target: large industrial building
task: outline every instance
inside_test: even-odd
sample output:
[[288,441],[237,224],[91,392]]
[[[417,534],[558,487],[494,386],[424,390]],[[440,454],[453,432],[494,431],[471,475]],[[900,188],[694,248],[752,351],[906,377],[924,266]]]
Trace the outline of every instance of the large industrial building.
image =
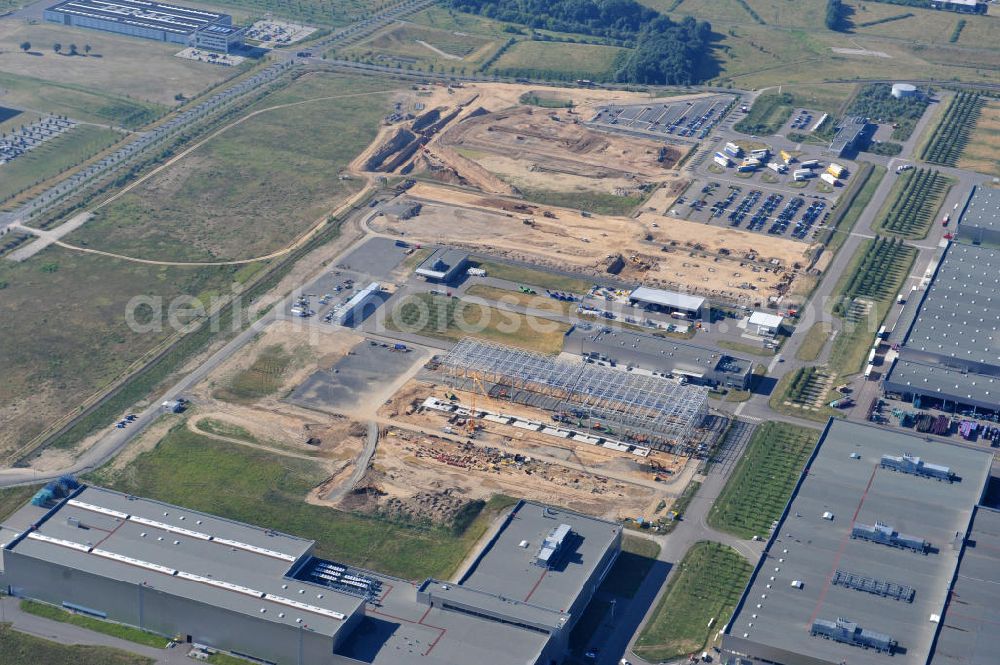
[[753,375],[753,362],[742,358],[680,340],[618,329],[584,330],[577,326],[565,336],[564,351],[578,354],[591,362],[612,364],[626,371],[635,368],[685,379],[699,385],[745,390],[749,388]]
[[620,552],[621,525],[529,502],[519,502],[458,583],[428,580],[418,585],[315,557],[313,542],[186,509],[86,485],[44,505],[27,505],[0,527],[0,586],[9,593],[269,663],[303,665],[413,665],[467,665],[472,662],[500,665],[553,665],[564,656],[570,631]]
[[915,317],[883,382],[883,393],[926,407],[933,406],[949,412],[996,412],[1000,403],[1000,333],[996,327],[1000,317],[1000,250],[953,242],[946,250],[929,287],[924,294]]
[[[997,607],[1000,587],[984,585],[985,580],[997,578],[996,565],[1000,551],[989,547],[997,539],[996,516],[978,505],[984,495],[993,457],[989,451],[936,442],[881,428],[831,419],[807,465],[723,636],[724,662],[734,665],[858,665],[996,662],[988,616],[967,616],[975,606]],[[977,650],[993,660],[971,660]],[[977,530],[989,535],[977,540]]]
[[65,0],[43,11],[45,21],[71,26],[86,28],[203,48],[225,53],[242,46],[245,29],[233,27],[231,15],[187,7],[144,0]]
[[978,245],[982,244],[994,246],[1000,246],[1000,189],[991,187],[979,186],[974,191],[961,215],[961,220],[956,232],[958,241]]

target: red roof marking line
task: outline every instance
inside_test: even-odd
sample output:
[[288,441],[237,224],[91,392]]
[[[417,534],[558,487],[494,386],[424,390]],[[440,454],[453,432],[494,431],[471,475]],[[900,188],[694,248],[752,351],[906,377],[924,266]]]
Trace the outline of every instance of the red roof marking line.
[[[809,623],[811,625],[815,622],[826,595],[831,585],[833,576],[838,567],[839,562],[852,532],[848,531],[843,538],[839,549],[835,557],[832,568],[827,577],[818,599],[817,604],[811,617]],[[852,531],[855,522],[866,499],[868,493],[872,485],[878,466],[875,466],[851,520],[850,527]]]
[[541,575],[534,585],[525,598],[523,602],[528,602],[531,597],[535,592],[548,572],[548,568],[546,568]]

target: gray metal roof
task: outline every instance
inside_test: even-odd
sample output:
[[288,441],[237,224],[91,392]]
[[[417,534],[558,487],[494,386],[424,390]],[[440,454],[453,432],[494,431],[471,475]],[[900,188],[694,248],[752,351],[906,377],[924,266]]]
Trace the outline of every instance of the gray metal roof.
[[[432,595],[436,600],[453,605],[473,608],[487,612],[492,616],[501,616],[510,617],[528,625],[551,631],[560,629],[571,619],[568,613],[544,607],[505,595],[490,593],[470,587],[431,579],[426,581],[420,588]],[[540,568],[531,572],[540,574],[544,569]]]
[[1000,652],[1000,594],[1000,511],[979,507],[976,512],[971,531],[964,550],[948,608],[945,613],[938,640],[930,665],[994,665]]
[[98,487],[87,487],[74,498],[53,510],[43,523],[11,547],[14,552],[113,579],[146,586],[227,609],[294,626],[302,625],[332,637],[344,624],[344,619],[362,608],[363,599],[285,577],[295,562],[311,552],[313,542],[147,499],[132,497]]
[[[988,478],[992,459],[991,453],[922,439],[911,435],[867,425],[831,420],[796,492],[726,633],[763,645],[806,655],[824,662],[863,665],[887,662],[886,655],[809,635],[814,619],[847,619],[870,631],[888,634],[906,653],[893,661],[925,664],[938,624],[931,621],[931,614],[941,614],[959,556],[956,535],[965,533]],[[929,541],[932,550],[929,555],[850,537],[854,522],[871,525],[879,521],[896,530]],[[950,467],[961,481],[949,483],[879,468],[881,456],[905,454],[918,455],[928,462]],[[913,588],[916,592],[911,603],[830,583],[837,570]],[[803,583],[801,588],[790,586],[794,580]],[[832,512],[832,521],[822,517]]]
[[139,0],[66,0],[48,8],[46,11],[68,14],[91,20],[101,20],[135,27],[153,29],[178,34],[189,34],[219,21],[231,20],[228,15],[189,7]]
[[918,315],[905,342],[904,349],[934,355],[950,361],[1000,366],[1000,332],[997,325],[1000,320],[1000,251],[982,247],[953,243],[949,248],[925,297]]
[[417,274],[438,279],[443,279],[449,275],[454,269],[467,261],[469,257],[468,253],[460,250],[448,248],[439,248],[432,253],[416,270]]
[[960,229],[972,227],[1000,231],[1000,189],[986,186],[979,186],[969,201],[968,205],[961,218]]
[[992,409],[1000,402],[1000,376],[996,377],[967,372],[938,365],[912,361],[900,358],[892,366],[885,379],[885,389],[890,392],[910,392],[927,395],[935,395],[969,404]]
[[564,349],[582,354],[596,352],[614,359],[618,365],[630,365],[654,371],[666,371],[701,375],[718,374],[744,375],[752,370],[754,362],[709,348],[676,339],[616,329],[606,332],[599,330],[584,330],[577,326],[566,335]]
[[[492,542],[480,555],[461,581],[461,585],[498,596],[561,612],[568,612],[598,564],[618,537],[623,527],[619,524],[561,509],[550,508],[537,503],[525,502],[516,509]],[[563,524],[569,524],[571,533],[553,565],[547,568],[536,565],[535,560],[542,542],[553,528]]]
[[551,637],[547,634],[485,619],[460,612],[428,606],[417,601],[415,586],[389,578],[383,578],[383,589],[387,590],[376,607],[366,607],[366,616],[337,653],[374,665],[467,665],[471,663],[495,665],[522,665],[535,662]]
[[690,312],[696,312],[702,308],[705,302],[705,298],[671,291],[641,286],[630,292],[629,299]]

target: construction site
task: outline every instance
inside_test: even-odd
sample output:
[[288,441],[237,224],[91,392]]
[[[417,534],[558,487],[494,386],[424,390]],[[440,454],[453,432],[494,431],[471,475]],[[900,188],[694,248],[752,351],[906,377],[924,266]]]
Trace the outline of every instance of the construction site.
[[[629,133],[585,121],[610,104],[635,104],[649,101],[635,93],[581,90],[536,91],[526,86],[480,84],[463,87],[430,87],[417,91],[419,113],[392,113],[373,145],[354,162],[355,169],[371,174],[411,176],[417,179],[401,199],[401,208],[418,214],[386,214],[369,221],[372,230],[428,243],[446,243],[474,252],[595,277],[608,276],[657,288],[684,290],[732,304],[756,307],[800,290],[822,246],[682,220],[672,213],[677,198],[690,184],[678,168],[693,147],[689,139]],[[546,107],[524,102],[537,99],[545,94]],[[685,97],[670,100],[673,105],[685,105]]]
[[[283,459],[306,461],[322,471],[323,480],[308,495],[307,502],[343,510],[448,525],[469,502],[500,494],[549,501],[593,515],[617,518],[666,518],[673,498],[681,493],[695,471],[699,445],[716,434],[712,427],[698,421],[697,440],[678,431],[654,436],[625,428],[627,414],[614,414],[614,395],[591,405],[586,428],[553,419],[569,413],[569,401],[556,413],[544,399],[527,399],[539,383],[505,393],[498,381],[480,380],[462,379],[456,353],[448,369],[422,352],[400,353],[343,328],[311,325],[295,320],[278,322],[240,354],[212,372],[187,395],[193,405],[183,421],[189,430],[208,439],[264,451]],[[343,384],[306,402],[297,399],[299,388],[314,385],[317,375],[332,377]],[[662,423],[698,417],[704,398],[690,414],[663,415]],[[352,364],[364,365],[372,372],[362,380],[351,373]],[[145,449],[142,444],[119,460],[123,466]],[[402,368],[391,376],[383,371],[390,363]],[[458,353],[470,346],[461,342]]]

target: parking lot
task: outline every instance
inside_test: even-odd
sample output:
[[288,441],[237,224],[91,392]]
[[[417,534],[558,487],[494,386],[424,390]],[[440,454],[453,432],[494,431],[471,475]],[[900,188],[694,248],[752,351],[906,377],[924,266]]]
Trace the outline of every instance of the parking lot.
[[76,122],[69,119],[50,116],[22,126],[8,134],[6,132],[0,139],[0,166],[21,156],[45,142],[76,126]]
[[802,133],[807,133],[812,132],[817,125],[825,115],[808,109],[799,108],[794,109],[785,127],[785,131],[796,131]]
[[830,213],[828,202],[817,196],[793,195],[770,191],[752,184],[738,185],[710,181],[694,183],[685,195],[679,198],[674,207],[677,215],[687,220],[792,238],[804,241],[812,241],[817,237]]
[[714,126],[725,116],[726,112],[735,102],[735,97],[728,95],[719,95],[696,100],[659,103],[651,105],[612,105],[601,107],[590,123],[609,129],[633,131],[689,138],[705,138]]
[[376,237],[369,240],[349,254],[336,268],[353,271],[359,275],[367,276],[372,281],[391,281],[393,272],[414,251],[412,246],[408,243],[399,243],[388,238]]
[[347,410],[360,405],[359,400],[368,396],[383,386],[390,384],[410,369],[412,365],[425,359],[425,355],[410,348],[397,349],[394,344],[366,340],[357,345],[330,368],[317,371],[296,388],[288,398],[290,402],[308,408],[324,410]]

